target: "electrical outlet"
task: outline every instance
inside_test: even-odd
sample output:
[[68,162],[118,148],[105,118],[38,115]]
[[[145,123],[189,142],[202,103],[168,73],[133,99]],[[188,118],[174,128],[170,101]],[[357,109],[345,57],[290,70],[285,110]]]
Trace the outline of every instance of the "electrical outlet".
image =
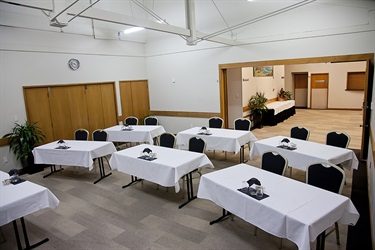
[[4,156],[3,158],[3,162],[6,163],[8,162],[8,160],[7,156]]

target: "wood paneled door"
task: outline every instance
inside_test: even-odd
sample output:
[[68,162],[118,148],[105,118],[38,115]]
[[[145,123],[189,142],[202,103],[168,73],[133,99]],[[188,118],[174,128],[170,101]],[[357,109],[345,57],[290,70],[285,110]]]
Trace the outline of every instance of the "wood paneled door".
[[39,86],[34,86],[24,87],[24,94],[27,116],[28,120],[32,122],[37,122],[38,125],[46,135],[45,143],[62,139],[74,139],[74,131],[79,128],[85,128],[91,133],[96,129],[103,129],[117,124],[117,108],[114,82],[102,83],[87,84]]
[[140,120],[150,114],[149,96],[148,85],[148,80],[138,80],[136,81],[120,81],[119,85],[120,87],[121,104],[122,110],[122,118],[124,119],[129,116],[135,116]]
[[295,106],[301,108],[307,108],[308,100],[308,73],[291,73],[293,74],[294,86],[294,92]]
[[327,109],[328,107],[328,84],[329,74],[327,73],[323,73],[319,74],[311,74],[311,103],[310,107],[313,109]]

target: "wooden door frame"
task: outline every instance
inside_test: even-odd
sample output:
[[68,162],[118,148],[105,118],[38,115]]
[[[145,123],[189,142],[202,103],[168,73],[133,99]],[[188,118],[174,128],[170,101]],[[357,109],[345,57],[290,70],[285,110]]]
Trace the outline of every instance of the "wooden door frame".
[[[296,75],[305,75],[307,78],[307,83],[306,90],[307,88],[306,103],[306,107],[300,107],[303,108],[308,108],[308,72],[291,72],[292,76],[294,96],[294,100],[296,96]],[[296,107],[297,109],[297,106]]]
[[327,105],[326,109],[328,109],[329,93],[329,73],[312,73],[310,76],[311,81],[310,84],[310,102],[309,106],[311,110],[312,108],[312,98],[313,98],[312,94],[313,90],[312,83],[312,76],[315,75],[323,75],[323,74],[328,76],[327,83],[327,97],[326,101]]
[[344,62],[367,61],[366,74],[366,78],[364,94],[365,100],[363,111],[363,128],[362,132],[361,155],[361,159],[367,159],[370,129],[370,114],[371,112],[370,105],[372,97],[372,92],[374,72],[373,73],[374,65],[374,53],[369,53],[367,54],[356,54],[350,55],[330,56],[309,58],[291,59],[264,61],[260,61],[220,64],[219,65],[220,98],[220,115],[224,120],[226,129],[228,126],[227,118],[228,116],[227,97],[226,89],[227,91],[226,70],[232,68],[238,68],[260,66],[290,65],[297,64],[326,63],[328,62],[335,63]]

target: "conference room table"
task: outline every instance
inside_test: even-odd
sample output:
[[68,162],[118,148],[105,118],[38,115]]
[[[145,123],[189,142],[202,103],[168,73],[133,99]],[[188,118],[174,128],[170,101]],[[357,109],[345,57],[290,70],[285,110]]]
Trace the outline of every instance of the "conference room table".
[[154,144],[154,138],[156,138],[162,134],[166,132],[162,125],[132,125],[130,129],[126,129],[123,125],[117,125],[104,129],[108,135],[107,141],[118,142],[126,142],[143,143]]
[[60,202],[53,193],[48,189],[44,187],[26,180],[17,184],[2,185],[3,181],[10,178],[7,173],[0,171],[0,227],[11,222],[13,223],[18,249],[22,249],[22,247],[16,219],[20,219],[26,247],[27,250],[38,246],[48,241],[50,239],[46,238],[37,243],[31,245],[28,238],[24,216],[25,216],[45,208],[56,208]]
[[61,148],[62,146],[57,141],[49,143],[33,148],[34,162],[37,164],[44,164],[51,165],[51,172],[43,177],[47,177],[53,173],[61,171],[56,169],[56,165],[73,166],[78,166],[87,168],[91,171],[93,169],[94,159],[97,159],[99,163],[100,178],[93,183],[95,184],[107,176],[111,175],[111,173],[105,174],[105,170],[103,161],[103,157],[112,153],[116,152],[116,149],[112,142],[96,141],[65,140],[64,140],[66,148]]
[[[179,181],[182,177],[186,176],[188,200],[183,204],[179,206],[182,207],[192,200],[195,199],[192,182],[192,171],[205,167],[213,168],[214,167],[212,163],[205,154],[153,145],[143,144],[132,147],[113,153],[110,161],[111,168],[130,175],[132,176],[132,181],[128,184],[122,187],[125,188],[143,179],[166,187],[175,187],[175,191],[176,193],[180,191],[180,186]],[[153,153],[156,153],[155,159],[140,159],[142,153],[146,148],[150,149]]]
[[[341,164],[349,170],[356,169],[358,168],[358,160],[353,150],[345,148],[336,147],[324,144],[281,136],[277,136],[257,141],[255,141],[250,151],[250,159],[254,159],[259,156],[268,151],[276,151],[283,155],[287,158],[289,166],[295,168],[306,171],[309,165],[319,162],[328,162],[334,164]],[[280,143],[285,137],[291,142],[296,144],[296,149],[290,149],[279,147]]]
[[189,139],[193,137],[200,137],[206,141],[206,150],[222,150],[228,152],[233,152],[236,154],[240,151],[240,163],[244,162],[244,145],[247,143],[252,143],[257,140],[254,134],[250,131],[227,129],[208,128],[210,133],[208,134],[201,134],[201,127],[194,127],[177,133],[176,140],[176,145],[181,149],[187,149],[189,144]]
[[[197,197],[212,201],[223,209],[223,215],[217,219],[210,222],[211,225],[233,214],[275,236],[288,239],[295,243],[299,249],[310,249],[310,243],[317,239],[317,248],[324,248],[325,231],[336,222],[346,225],[355,225],[359,218],[359,214],[352,202],[348,197],[324,190],[290,178],[272,173],[246,164],[239,164],[234,166],[202,175],[200,181]],[[264,192],[268,197],[259,200],[238,190],[243,188],[242,182],[251,178],[257,178],[261,183],[264,188]]]

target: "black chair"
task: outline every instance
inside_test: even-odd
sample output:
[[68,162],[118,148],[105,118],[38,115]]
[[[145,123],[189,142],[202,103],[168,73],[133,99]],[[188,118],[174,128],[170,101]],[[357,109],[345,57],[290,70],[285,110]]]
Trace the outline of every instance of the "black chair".
[[[306,175],[306,183],[335,193],[341,194],[345,180],[345,172],[339,167],[333,164],[325,162],[313,164],[307,168]],[[337,221],[335,222],[335,226],[330,232],[326,233],[326,237],[336,230],[336,241],[338,245],[340,245],[339,230]]]
[[303,127],[294,126],[296,127],[292,127],[290,133],[290,137],[293,138],[302,140],[306,140],[306,142],[309,138],[310,132],[307,128]]
[[155,117],[154,117],[148,116],[150,117],[146,117],[144,120],[144,125],[158,125],[158,119]]
[[165,147],[173,148],[175,147],[176,139],[175,135],[171,133],[166,132],[162,134],[161,133],[159,140],[159,144],[160,146]]
[[264,170],[275,173],[280,175],[284,175],[288,162],[286,158],[282,155],[279,153],[275,151],[269,151],[264,153],[263,154],[261,160],[261,168]]
[[326,136],[326,144],[329,145],[337,147],[346,148],[348,148],[350,141],[350,136],[343,132],[339,131],[330,131],[332,132],[328,132]]
[[[262,154],[261,161],[261,169],[277,174],[282,175],[284,175],[288,162],[286,158],[282,155],[279,153],[275,151],[267,151]],[[279,248],[283,247],[282,246],[282,238],[280,238],[280,243]],[[254,235],[258,234],[257,233],[257,227],[255,227],[255,230]]]
[[88,130],[81,128],[82,129],[77,129],[74,133],[74,140],[82,140],[87,141],[89,137],[89,133]]
[[[95,130],[94,130],[92,134],[92,140],[95,141],[107,141],[108,135],[106,131],[99,129]],[[109,161],[107,157],[108,156],[104,156],[104,157],[106,160],[109,167]],[[98,158],[94,158],[93,160],[95,163],[97,159],[98,161]]]
[[124,124],[131,125],[138,125],[138,118],[133,116],[128,116],[130,117],[126,117],[124,121]]
[[98,130],[93,131],[92,136],[92,140],[95,141],[107,141],[107,139],[108,135],[106,131],[100,129],[96,129]]
[[209,120],[209,128],[223,128],[223,126],[224,122],[222,118],[218,117],[211,117]]
[[204,153],[206,148],[206,144],[205,140],[199,137],[193,137],[189,139],[189,141],[188,150],[193,152]]
[[251,125],[251,121],[249,119],[243,118],[237,118],[236,120],[235,118],[234,125],[234,129],[237,130],[241,130],[250,131]]

